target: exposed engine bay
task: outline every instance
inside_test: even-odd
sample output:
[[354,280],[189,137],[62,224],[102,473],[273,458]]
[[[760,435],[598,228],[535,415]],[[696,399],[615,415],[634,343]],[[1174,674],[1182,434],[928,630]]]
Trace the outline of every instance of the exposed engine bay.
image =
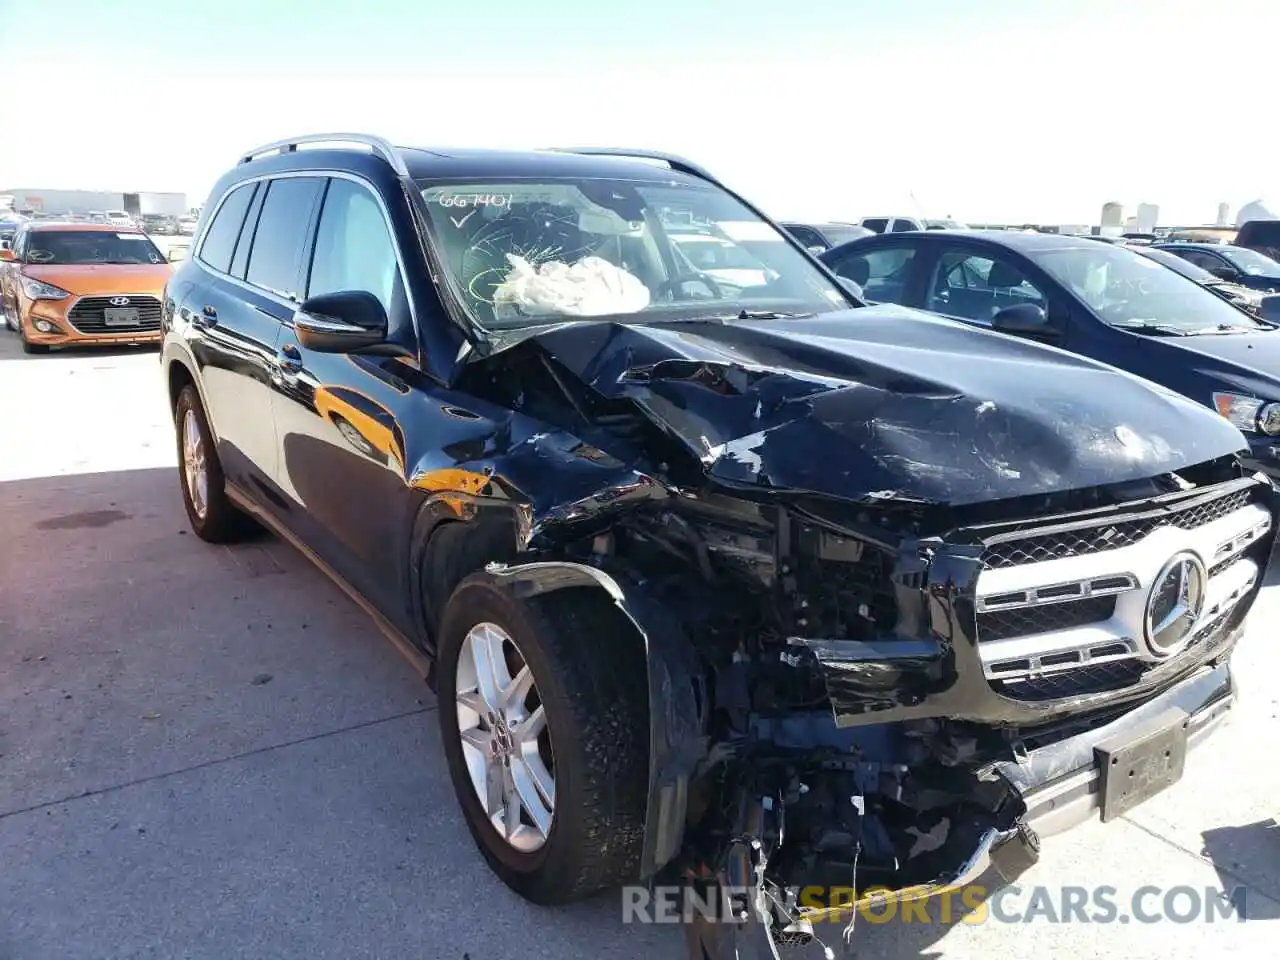
[[[653,342],[636,337],[605,347],[616,326],[553,333],[543,342],[525,341],[477,365],[468,389],[566,435],[507,435],[486,474],[511,484],[510,498],[529,505],[518,517],[517,550],[489,568],[534,592],[556,588],[552,568],[607,585],[647,643],[652,731],[649,812],[643,869],[650,880],[756,891],[742,919],[764,931],[771,950],[814,940],[821,913],[795,899],[801,888],[910,891],[961,882],[980,861],[1012,876],[1037,859],[1038,843],[1014,769],[1034,770],[1038,784],[1057,778],[1055,746],[1115,722],[1172,687],[1223,666],[1260,585],[1274,539],[1274,487],[1246,474],[1230,451],[1191,462],[1156,431],[1147,433],[1136,460],[1124,428],[1106,432],[1082,415],[1072,427],[1093,437],[1085,464],[1062,438],[1045,442],[1043,412],[1016,408],[977,434],[971,429],[1004,400],[969,403],[965,453],[952,459],[944,422],[906,428],[840,409],[879,403],[803,358],[802,376],[733,363],[658,359]],[[1165,636],[1153,631],[1152,616],[1165,614],[1171,559],[1196,566],[1196,616]],[[962,389],[918,382],[875,387],[901,389],[956,418]],[[561,478],[554,499],[530,495],[534,473],[550,468]],[[696,956],[717,956],[735,925],[714,928]],[[737,330],[718,348],[741,356],[754,335]],[[821,445],[856,425],[861,444]],[[870,459],[873,490],[853,468]],[[930,450],[948,463],[932,469],[920,458]],[[1068,465],[1088,484],[1060,482]],[[750,350],[775,351],[776,343],[753,342]],[[709,332],[704,323],[683,344]]]

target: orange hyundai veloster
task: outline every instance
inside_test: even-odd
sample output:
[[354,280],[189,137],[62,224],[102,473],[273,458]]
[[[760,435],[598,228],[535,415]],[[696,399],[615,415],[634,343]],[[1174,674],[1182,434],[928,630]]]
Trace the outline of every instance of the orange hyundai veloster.
[[19,333],[25,353],[47,352],[50,347],[79,345],[136,344],[159,341],[163,289],[172,271],[167,258],[141,230],[108,225],[46,222],[24,224],[14,237],[11,248],[0,253],[0,307],[7,326]]

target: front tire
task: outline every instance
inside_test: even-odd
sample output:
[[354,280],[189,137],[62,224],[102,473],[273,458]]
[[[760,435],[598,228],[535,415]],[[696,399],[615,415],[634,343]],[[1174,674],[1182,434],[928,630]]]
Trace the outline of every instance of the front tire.
[[537,905],[560,905],[638,878],[648,787],[648,717],[646,669],[642,643],[629,622],[603,592],[590,588],[570,588],[521,600],[483,572],[466,578],[449,599],[439,628],[439,724],[450,773],[468,828],[492,870],[514,891]]
[[17,318],[17,331],[21,342],[21,346],[24,354],[31,355],[47,354],[50,349],[48,345],[31,343],[27,338],[22,322],[20,314]]
[[243,539],[255,530],[254,521],[235,507],[226,494],[226,482],[209,426],[198,393],[193,385],[188,384],[180,391],[175,408],[175,421],[180,475],[184,505],[193,531],[202,539],[212,543],[228,543]]

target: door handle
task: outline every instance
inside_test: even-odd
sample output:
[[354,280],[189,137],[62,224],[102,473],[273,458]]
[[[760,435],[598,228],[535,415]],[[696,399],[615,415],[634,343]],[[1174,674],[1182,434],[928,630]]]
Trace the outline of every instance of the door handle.
[[286,344],[279,349],[277,356],[277,364],[283,370],[294,374],[303,368],[303,359],[297,346],[293,344]]
[[183,319],[189,322],[194,326],[201,328],[208,328],[217,324],[217,310],[212,306],[207,305],[198,313],[184,308],[179,312]]

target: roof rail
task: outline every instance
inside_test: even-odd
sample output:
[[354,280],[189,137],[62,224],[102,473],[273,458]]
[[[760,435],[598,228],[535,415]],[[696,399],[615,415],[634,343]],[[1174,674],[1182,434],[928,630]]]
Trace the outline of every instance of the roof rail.
[[400,177],[410,177],[409,170],[395,147],[387,140],[371,135],[355,133],[321,133],[293,137],[263,145],[243,154],[238,162],[242,164],[247,163],[260,156],[271,153],[283,154],[297,152],[298,145],[312,143],[356,143],[369,147],[373,153],[387,162]]
[[678,155],[654,150],[604,147],[580,147],[578,148],[546,148],[552,152],[568,153],[593,156],[610,156],[661,161],[667,163],[670,168],[719,184],[718,179],[700,165]]

